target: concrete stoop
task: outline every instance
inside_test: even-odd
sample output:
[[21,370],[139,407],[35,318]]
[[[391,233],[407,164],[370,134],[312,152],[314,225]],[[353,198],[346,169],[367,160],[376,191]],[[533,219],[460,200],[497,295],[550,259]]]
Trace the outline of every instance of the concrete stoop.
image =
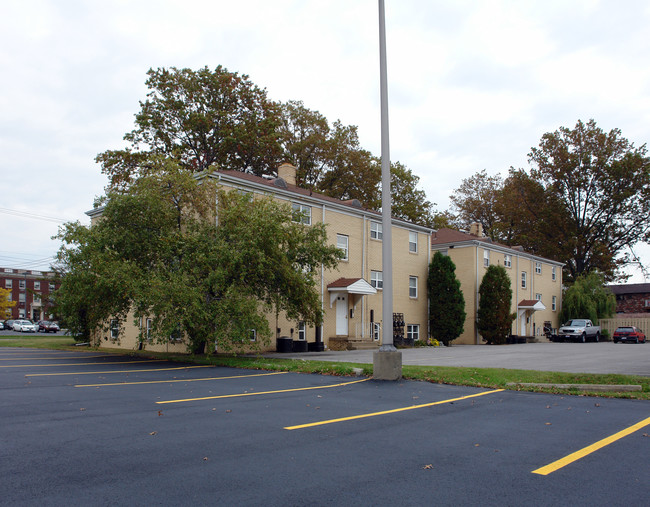
[[328,346],[329,350],[335,351],[356,350],[379,350],[379,342],[363,339],[357,339],[346,337],[337,336],[335,337],[330,337]]

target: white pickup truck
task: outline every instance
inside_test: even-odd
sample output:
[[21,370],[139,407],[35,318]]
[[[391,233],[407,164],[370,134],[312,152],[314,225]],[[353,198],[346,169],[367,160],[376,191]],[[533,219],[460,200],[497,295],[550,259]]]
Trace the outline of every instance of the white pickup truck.
[[590,320],[586,319],[572,319],[563,325],[558,332],[558,338],[562,341],[575,341],[584,343],[589,340],[597,342],[600,340],[601,330],[600,326],[594,326]]

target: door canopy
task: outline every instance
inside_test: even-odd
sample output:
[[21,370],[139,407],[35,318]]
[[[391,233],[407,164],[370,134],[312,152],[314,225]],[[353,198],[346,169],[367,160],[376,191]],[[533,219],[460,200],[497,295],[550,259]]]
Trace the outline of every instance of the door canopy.
[[340,278],[327,285],[328,292],[330,292],[330,308],[332,307],[337,295],[342,292],[343,292],[353,295],[352,299],[354,307],[363,295],[376,294],[378,291],[362,278]]

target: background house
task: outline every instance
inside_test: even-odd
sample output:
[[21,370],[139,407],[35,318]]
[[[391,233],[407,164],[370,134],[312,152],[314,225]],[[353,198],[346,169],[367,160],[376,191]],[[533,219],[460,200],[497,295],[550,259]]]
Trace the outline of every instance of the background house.
[[637,284],[630,284],[610,285],[608,286],[616,298],[616,314],[643,314],[650,317],[650,283],[639,283]]
[[527,253],[517,247],[510,247],[496,243],[483,236],[481,224],[473,224],[469,233],[443,228],[433,234],[431,248],[451,257],[456,266],[456,275],[460,282],[465,300],[465,307],[467,315],[463,333],[453,344],[481,344],[482,340],[476,328],[480,284],[488,266],[494,264],[503,266],[510,277],[512,290],[512,313],[516,313],[517,317],[512,326],[512,335],[542,338],[545,324],[553,328],[559,328],[559,314],[562,302],[562,263],[557,262]]
[[9,268],[0,268],[0,287],[10,290],[9,299],[18,303],[9,309],[11,315],[9,319],[17,319],[22,318],[29,319],[35,322],[53,317],[49,313],[49,295],[59,287],[54,279],[54,273],[32,270]]

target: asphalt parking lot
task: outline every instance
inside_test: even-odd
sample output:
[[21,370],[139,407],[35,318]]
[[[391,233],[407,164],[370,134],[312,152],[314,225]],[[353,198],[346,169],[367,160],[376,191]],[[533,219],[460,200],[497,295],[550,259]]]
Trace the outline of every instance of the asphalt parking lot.
[[227,505],[525,505],[645,505],[650,494],[650,404],[646,401],[563,396],[438,385],[411,381],[383,382],[361,377],[341,377],[196,366],[131,358],[88,351],[71,352],[0,348],[0,503],[6,505],[177,505],[200,504]]

